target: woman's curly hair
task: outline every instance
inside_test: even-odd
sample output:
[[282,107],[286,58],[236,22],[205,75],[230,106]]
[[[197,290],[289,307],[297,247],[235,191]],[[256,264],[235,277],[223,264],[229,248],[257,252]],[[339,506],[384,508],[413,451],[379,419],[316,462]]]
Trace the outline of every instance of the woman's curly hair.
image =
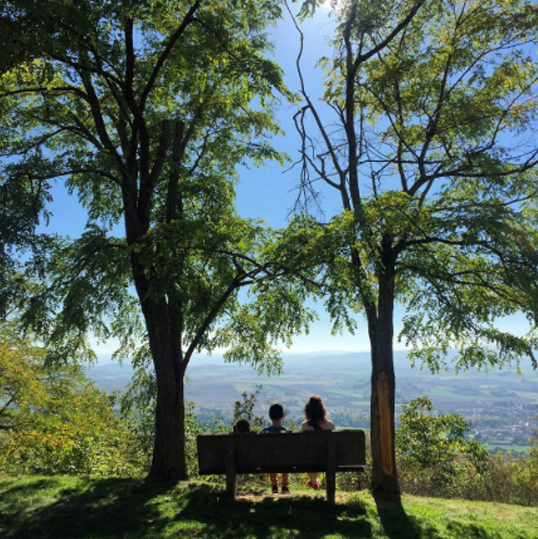
[[319,423],[323,421],[327,421],[327,412],[322,400],[320,396],[313,395],[309,399],[304,409],[304,415],[308,425],[317,430],[321,428]]

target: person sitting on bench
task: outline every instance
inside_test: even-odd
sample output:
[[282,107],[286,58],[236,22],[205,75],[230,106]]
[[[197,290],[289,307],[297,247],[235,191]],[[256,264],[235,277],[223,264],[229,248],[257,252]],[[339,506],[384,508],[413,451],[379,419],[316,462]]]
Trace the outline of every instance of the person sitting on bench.
[[[272,422],[272,425],[263,429],[263,432],[272,433],[277,433],[288,432],[282,425],[282,421],[284,417],[284,412],[283,408],[280,404],[274,403],[269,409],[269,416]],[[281,490],[282,494],[289,494],[289,473],[282,473],[281,482]],[[273,495],[278,493],[278,473],[270,473],[270,481]]]
[[[304,408],[304,414],[305,420],[301,426],[301,432],[323,430],[335,430],[335,425],[328,419],[328,415],[322,400],[320,396],[312,395]],[[307,482],[308,485],[316,491],[320,488],[321,484],[318,480],[319,473],[309,472],[307,474],[309,478]]]
[[246,433],[250,432],[250,425],[247,419],[240,419],[234,424],[233,428],[233,432],[238,433]]

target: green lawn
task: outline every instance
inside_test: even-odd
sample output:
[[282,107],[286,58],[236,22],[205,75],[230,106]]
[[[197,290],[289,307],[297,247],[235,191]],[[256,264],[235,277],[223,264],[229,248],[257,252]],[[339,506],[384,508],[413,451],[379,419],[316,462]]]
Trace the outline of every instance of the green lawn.
[[4,539],[53,539],[89,538],[93,539],[190,538],[292,538],[311,539],[332,538],[379,539],[538,539],[538,508],[405,496],[401,503],[376,503],[369,493],[339,494],[336,506],[329,506],[321,495],[310,492],[295,492],[290,496],[271,496],[263,492],[244,492],[235,503],[223,497],[220,488],[202,483],[190,483],[177,485],[146,485],[133,479],[94,479],[57,476],[53,477],[26,477],[18,479],[0,478],[0,536]]

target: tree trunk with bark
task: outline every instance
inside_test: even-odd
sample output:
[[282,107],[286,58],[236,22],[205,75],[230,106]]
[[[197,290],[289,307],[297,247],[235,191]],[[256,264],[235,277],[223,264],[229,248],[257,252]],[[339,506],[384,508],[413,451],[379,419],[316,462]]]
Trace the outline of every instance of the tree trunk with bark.
[[147,480],[152,481],[173,482],[187,479],[188,475],[186,464],[185,443],[184,369],[180,341],[181,330],[173,322],[165,301],[161,300],[158,304],[153,304],[149,320],[145,312],[151,352],[153,359],[157,381],[157,398],[155,422],[155,440],[151,467]]
[[382,266],[378,278],[379,286],[378,305],[376,310],[372,305],[366,309],[371,347],[372,374],[371,379],[371,440],[372,462],[372,490],[376,493],[388,496],[399,496],[399,487],[395,456],[395,379],[393,349],[394,272],[394,258],[389,247],[389,241],[385,241],[382,258]]
[[147,478],[148,481],[173,482],[186,479],[188,475],[186,464],[185,445],[185,430],[184,378],[186,367],[186,362],[183,356],[181,337],[182,331],[181,309],[179,305],[171,305],[165,296],[157,298],[149,296],[150,278],[144,264],[144,250],[131,256],[131,263],[135,285],[144,316],[157,384],[157,397],[155,421],[155,437],[151,468]]
[[[372,462],[372,487],[375,492],[391,495],[399,495],[399,489],[395,458],[394,442],[395,438],[394,424],[395,416],[395,379],[392,355],[392,350],[387,350],[388,346],[380,346],[381,350],[372,350],[371,404],[371,440]],[[385,333],[380,327],[380,334]]]
[[[158,389],[155,424],[155,441],[150,472],[147,477],[147,481],[174,482],[188,479],[185,450],[185,434],[184,427],[185,423],[184,390],[184,379],[157,384]],[[161,368],[161,375],[173,378],[173,373],[165,374]]]

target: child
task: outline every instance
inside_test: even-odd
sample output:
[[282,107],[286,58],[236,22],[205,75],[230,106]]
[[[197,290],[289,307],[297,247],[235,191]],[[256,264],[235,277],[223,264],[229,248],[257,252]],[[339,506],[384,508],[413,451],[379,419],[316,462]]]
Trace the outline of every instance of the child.
[[235,423],[233,428],[233,432],[238,433],[246,433],[250,432],[250,425],[247,419],[240,419]]
[[[269,410],[269,416],[272,422],[271,426],[265,428],[264,432],[273,433],[288,432],[282,425],[282,421],[284,417],[284,412],[283,407],[279,404],[273,404]],[[282,494],[289,494],[289,473],[281,473],[281,490]],[[270,478],[272,493],[277,495],[278,491],[278,478],[277,473],[271,473]]]

